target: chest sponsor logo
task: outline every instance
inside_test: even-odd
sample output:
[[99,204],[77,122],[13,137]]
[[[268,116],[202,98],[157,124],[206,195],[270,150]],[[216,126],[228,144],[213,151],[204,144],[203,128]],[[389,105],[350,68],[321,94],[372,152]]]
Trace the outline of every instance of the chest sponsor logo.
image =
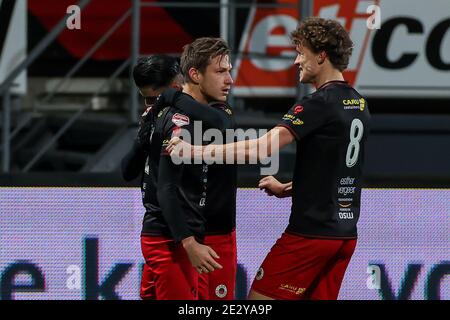
[[357,110],[364,111],[366,102],[364,98],[360,98],[362,99],[344,99],[342,102],[344,106],[344,110]]

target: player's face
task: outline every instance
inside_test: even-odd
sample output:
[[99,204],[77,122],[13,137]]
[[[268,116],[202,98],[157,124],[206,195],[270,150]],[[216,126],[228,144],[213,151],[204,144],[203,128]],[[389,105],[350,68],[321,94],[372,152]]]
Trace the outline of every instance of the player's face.
[[149,86],[145,87],[138,88],[141,95],[144,99],[144,104],[146,108],[151,107],[155,104],[157,98],[166,88],[167,87],[162,87],[155,89]]
[[314,83],[317,76],[320,70],[320,66],[317,59],[318,55],[313,52],[305,46],[297,45],[296,47],[297,55],[294,64],[298,66],[299,70],[299,83]]
[[208,102],[213,101],[221,101],[225,102],[230,91],[233,80],[230,73],[232,67],[228,55],[214,57],[203,73],[199,72],[199,85],[200,91],[205,98]]
[[151,107],[155,104],[156,101],[158,96],[163,93],[166,89],[170,87],[175,89],[180,90],[182,89],[181,82],[181,76],[179,77],[177,76],[172,82],[169,86],[154,88],[150,86],[143,87],[139,88],[139,91],[144,100],[144,104],[146,108]]

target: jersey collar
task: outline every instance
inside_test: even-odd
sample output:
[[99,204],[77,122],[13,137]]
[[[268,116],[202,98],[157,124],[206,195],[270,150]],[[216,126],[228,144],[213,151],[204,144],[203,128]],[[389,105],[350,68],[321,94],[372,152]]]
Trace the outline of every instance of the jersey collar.
[[316,89],[318,90],[326,87],[330,85],[339,84],[343,84],[348,85],[348,82],[344,80],[333,80],[326,82]]

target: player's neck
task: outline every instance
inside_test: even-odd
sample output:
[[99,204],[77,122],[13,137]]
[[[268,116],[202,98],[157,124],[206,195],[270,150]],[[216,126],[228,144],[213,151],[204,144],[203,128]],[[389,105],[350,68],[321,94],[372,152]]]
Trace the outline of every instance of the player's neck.
[[208,104],[208,102],[206,98],[202,93],[198,85],[192,83],[188,83],[183,86],[183,92],[191,96],[197,101],[204,104]]
[[332,81],[344,81],[344,77],[340,71],[334,68],[328,68],[323,70],[320,74],[318,74],[314,82],[313,83],[316,88],[319,88],[326,83]]

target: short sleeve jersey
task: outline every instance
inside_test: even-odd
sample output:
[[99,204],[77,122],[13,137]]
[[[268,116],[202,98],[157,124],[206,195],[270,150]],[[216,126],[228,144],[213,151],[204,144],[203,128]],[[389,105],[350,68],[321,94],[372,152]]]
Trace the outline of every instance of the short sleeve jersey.
[[296,160],[293,178],[292,195],[292,205],[289,223],[286,231],[305,236],[321,238],[344,238],[351,239],[357,237],[357,222],[359,218],[361,198],[361,180],[365,145],[369,130],[370,117],[367,102],[356,90],[343,81],[332,81],[324,84],[313,93],[306,96],[292,107],[284,116],[279,126],[285,127],[293,134],[297,143]]

